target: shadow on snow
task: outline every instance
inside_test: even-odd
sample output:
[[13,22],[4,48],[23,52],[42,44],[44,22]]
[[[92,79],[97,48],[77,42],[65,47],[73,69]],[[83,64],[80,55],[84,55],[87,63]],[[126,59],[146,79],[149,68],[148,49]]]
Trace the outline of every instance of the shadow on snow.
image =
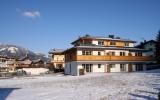
[[15,90],[19,89],[21,88],[0,88],[0,100],[6,100],[7,97]]

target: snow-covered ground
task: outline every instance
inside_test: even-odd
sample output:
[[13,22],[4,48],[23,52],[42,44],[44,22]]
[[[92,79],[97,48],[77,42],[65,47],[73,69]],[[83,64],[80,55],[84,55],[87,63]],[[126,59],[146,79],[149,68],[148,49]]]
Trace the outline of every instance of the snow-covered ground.
[[0,100],[157,100],[157,94],[160,90],[160,68],[159,70],[155,70],[143,72],[127,73],[99,73],[89,74],[82,76],[67,76],[53,75],[39,76],[8,79],[6,79],[0,80]]

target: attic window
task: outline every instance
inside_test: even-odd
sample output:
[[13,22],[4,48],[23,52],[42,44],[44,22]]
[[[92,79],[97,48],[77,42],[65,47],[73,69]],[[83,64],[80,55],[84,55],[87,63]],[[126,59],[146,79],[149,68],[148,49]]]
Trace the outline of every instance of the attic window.
[[104,45],[104,41],[98,41],[98,45]]
[[117,44],[116,43],[115,41],[111,41],[110,44],[111,45],[113,46]]
[[125,42],[125,46],[128,47],[129,47],[129,43],[127,42]]

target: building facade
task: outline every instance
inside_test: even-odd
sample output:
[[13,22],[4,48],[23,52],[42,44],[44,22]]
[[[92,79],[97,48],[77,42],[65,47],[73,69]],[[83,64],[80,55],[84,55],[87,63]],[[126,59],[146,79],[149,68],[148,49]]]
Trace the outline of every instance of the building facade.
[[0,56],[0,72],[12,72],[16,71],[16,66],[17,68],[16,62],[16,58],[12,57],[2,56]]
[[51,62],[53,65],[55,69],[59,70],[63,70],[64,68],[65,62],[65,58],[63,52],[65,50],[59,49],[54,49],[50,51],[49,54],[51,54],[52,57]]
[[115,36],[111,35],[107,37],[95,37],[87,35],[79,38],[73,42],[72,43],[73,47],[64,51],[65,57],[65,74],[76,75],[80,75],[83,70],[85,72],[83,73],[98,72],[124,72],[141,71],[146,69],[146,64],[151,62],[152,60],[152,58],[151,57],[146,55],[146,50],[133,47],[136,42],[131,40],[126,39],[122,39],[118,37],[113,37]]

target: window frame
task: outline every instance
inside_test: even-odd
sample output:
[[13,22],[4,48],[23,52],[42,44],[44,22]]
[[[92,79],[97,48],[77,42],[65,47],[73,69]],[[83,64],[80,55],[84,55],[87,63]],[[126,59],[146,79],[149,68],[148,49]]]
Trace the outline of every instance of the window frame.
[[98,64],[98,68],[101,68],[101,64]]
[[116,46],[116,41],[111,41],[110,44],[112,46]]

